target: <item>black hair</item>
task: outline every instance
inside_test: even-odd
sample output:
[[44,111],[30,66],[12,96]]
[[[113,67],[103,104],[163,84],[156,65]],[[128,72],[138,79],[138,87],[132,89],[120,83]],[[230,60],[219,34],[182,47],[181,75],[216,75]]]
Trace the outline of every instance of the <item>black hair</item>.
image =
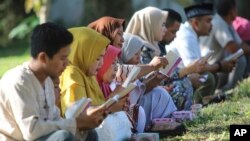
[[172,23],[173,25],[175,21],[176,21],[181,23],[182,21],[181,15],[179,13],[172,9],[167,8],[163,8],[165,9],[161,9],[168,12],[168,16],[166,22],[166,27],[168,27],[172,25]]
[[221,16],[225,16],[229,14],[230,10],[234,9],[235,7],[236,9],[236,1],[234,0],[216,0],[215,3],[215,8],[217,13]]
[[31,36],[31,56],[34,58],[36,58],[40,52],[45,52],[48,56],[49,58],[53,58],[54,55],[62,48],[70,44],[73,40],[73,36],[67,29],[62,26],[49,22],[42,24],[35,27]]

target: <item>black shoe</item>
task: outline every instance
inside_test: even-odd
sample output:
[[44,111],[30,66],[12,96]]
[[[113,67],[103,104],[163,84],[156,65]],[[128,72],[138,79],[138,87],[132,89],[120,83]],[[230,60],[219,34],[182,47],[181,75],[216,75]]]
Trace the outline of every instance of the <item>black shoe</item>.
[[180,136],[184,134],[184,132],[185,134],[187,130],[184,124],[182,123],[178,123],[179,125],[172,129],[158,130],[147,130],[144,132],[159,133],[161,139],[162,138],[172,136],[178,136],[178,135]]
[[210,104],[213,103],[218,103],[226,100],[226,94],[222,93],[222,94],[215,95],[209,102]]

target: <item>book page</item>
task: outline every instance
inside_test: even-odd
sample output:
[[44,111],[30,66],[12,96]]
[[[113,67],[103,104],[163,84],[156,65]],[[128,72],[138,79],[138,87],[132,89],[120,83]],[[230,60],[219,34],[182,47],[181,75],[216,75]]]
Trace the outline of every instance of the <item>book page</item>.
[[108,99],[104,104],[103,102],[103,106],[105,106],[107,108],[111,107],[114,103],[118,102],[119,100],[120,99],[124,97],[128,94],[129,94],[129,92],[133,90],[136,86],[136,84],[130,83],[129,82],[128,86],[119,92],[116,93],[118,94],[116,94],[112,97]]
[[81,99],[71,104],[72,105],[68,107],[65,113],[65,116],[68,120],[68,118],[75,118],[77,117],[90,106],[92,100],[89,98],[81,98]]
[[135,79],[137,77],[141,70],[141,68],[137,66],[135,66],[128,75],[128,76],[122,85],[123,87],[127,87],[129,83]]
[[243,49],[239,49],[238,51],[230,55],[223,60],[228,61],[229,61],[238,59],[240,56],[244,54],[244,53]]
[[166,56],[167,59],[169,64],[164,68],[160,68],[160,69],[159,71],[164,74],[168,76],[172,75],[171,74],[181,61],[182,60],[178,55],[171,51],[169,51]]

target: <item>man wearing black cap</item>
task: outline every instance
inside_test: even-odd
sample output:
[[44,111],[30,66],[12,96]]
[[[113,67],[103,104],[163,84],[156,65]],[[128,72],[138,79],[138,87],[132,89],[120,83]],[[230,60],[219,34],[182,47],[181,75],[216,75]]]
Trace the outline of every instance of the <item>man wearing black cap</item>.
[[[187,21],[181,25],[179,31],[178,31],[174,40],[170,45],[166,45],[166,50],[171,50],[178,54],[182,58],[183,62],[183,67],[187,67],[196,60],[200,58],[200,61],[206,61],[208,57],[202,57],[199,44],[199,36],[205,36],[209,34],[212,28],[211,22],[213,13],[213,5],[211,4],[202,3],[187,7],[184,9],[187,17]],[[225,71],[231,71],[234,65],[233,61],[223,61],[218,64],[205,64],[203,74],[193,74],[189,75],[189,79],[191,80],[193,85],[196,90],[194,94],[194,103],[200,103],[207,104],[213,97],[214,91],[216,87],[216,83],[215,76],[211,72],[217,72],[222,70]],[[206,77],[203,79],[204,75]]]
[[[237,14],[236,5],[236,1],[234,0],[217,0],[216,3],[216,11],[217,13],[213,18],[212,22],[213,28],[209,36],[201,38],[201,41],[202,53],[206,53],[207,50],[212,49],[215,51],[214,55],[209,59],[209,63],[214,63],[222,60],[227,56],[230,54],[235,52],[241,48],[243,49],[245,54],[250,54],[250,47],[243,43],[240,38],[231,25]],[[232,88],[238,83],[236,82],[240,80],[244,77],[243,76],[246,66],[246,60],[243,55],[237,59],[235,68],[231,73],[227,74],[222,73],[218,75],[220,79],[219,78],[220,81],[219,86],[220,84],[222,90],[227,90]]]

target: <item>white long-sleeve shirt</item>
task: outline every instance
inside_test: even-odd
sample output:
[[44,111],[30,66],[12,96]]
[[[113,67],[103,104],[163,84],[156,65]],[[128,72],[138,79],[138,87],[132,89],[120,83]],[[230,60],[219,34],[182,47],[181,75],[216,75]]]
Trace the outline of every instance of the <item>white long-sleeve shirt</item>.
[[[4,75],[0,81],[0,140],[34,140],[40,137],[48,134],[54,131],[62,129],[67,130],[74,134],[75,134],[76,130],[76,123],[75,119],[65,119],[61,118],[59,110],[55,105],[54,89],[52,80],[48,77],[45,81],[45,87],[44,89],[38,80],[33,73],[28,67],[28,63],[26,63],[9,71]],[[45,108],[45,100],[46,98],[48,109]]]

